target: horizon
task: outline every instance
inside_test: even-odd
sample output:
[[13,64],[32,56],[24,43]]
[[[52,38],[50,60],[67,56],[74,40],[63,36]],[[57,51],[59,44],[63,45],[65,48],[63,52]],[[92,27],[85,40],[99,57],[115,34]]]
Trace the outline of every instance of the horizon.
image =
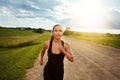
[[[106,31],[101,31],[103,32],[99,31],[82,31],[78,30],[80,31],[73,29],[70,28],[70,32],[71,31],[75,32],[73,31],[77,32],[88,33],[97,33],[104,34],[108,33],[113,34],[118,34],[119,36],[120,32],[119,34],[120,31],[119,29],[116,33],[116,30],[114,30],[108,31],[110,30]],[[38,29],[42,27],[36,28],[27,26],[23,26],[11,27],[10,26],[8,27],[0,26],[2,28],[9,28],[7,29],[12,28],[25,28]],[[62,31],[65,31],[67,27],[62,29],[64,30]],[[50,29],[49,29],[41,28],[47,30],[52,30]]]

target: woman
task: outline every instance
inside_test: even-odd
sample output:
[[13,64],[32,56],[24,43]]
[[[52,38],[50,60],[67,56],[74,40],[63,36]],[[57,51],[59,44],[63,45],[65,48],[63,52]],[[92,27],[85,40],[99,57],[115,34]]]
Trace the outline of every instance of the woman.
[[70,50],[68,43],[65,42],[61,40],[62,34],[63,36],[63,31],[61,25],[58,24],[54,26],[52,32],[52,36],[50,40],[49,41],[45,41],[43,47],[42,51],[41,52],[40,63],[42,66],[43,62],[43,58],[46,50],[48,49],[48,53],[47,51],[48,57],[48,61],[45,67],[44,68],[44,75],[43,73],[44,77],[44,80],[63,80],[64,70],[64,63],[63,65],[64,56],[66,56],[66,57],[69,61],[73,62],[73,57]]

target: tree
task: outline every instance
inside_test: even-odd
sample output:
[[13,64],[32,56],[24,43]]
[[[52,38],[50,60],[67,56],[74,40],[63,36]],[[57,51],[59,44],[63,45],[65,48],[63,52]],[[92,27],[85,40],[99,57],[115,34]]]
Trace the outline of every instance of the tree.
[[34,32],[40,33],[44,33],[45,29],[39,28],[40,29],[35,29]]
[[110,33],[106,33],[107,38],[108,37],[112,37],[113,35]]

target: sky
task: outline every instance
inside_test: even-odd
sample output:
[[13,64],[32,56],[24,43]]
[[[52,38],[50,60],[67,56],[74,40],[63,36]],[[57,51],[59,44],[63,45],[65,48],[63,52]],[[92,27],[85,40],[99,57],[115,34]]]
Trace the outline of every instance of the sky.
[[105,32],[116,33],[120,33],[120,0],[0,0],[0,26],[9,27],[24,27],[39,28],[52,29],[52,27],[56,24],[60,24],[64,27],[62,28],[70,27],[72,31],[73,30],[76,31],[95,32]]

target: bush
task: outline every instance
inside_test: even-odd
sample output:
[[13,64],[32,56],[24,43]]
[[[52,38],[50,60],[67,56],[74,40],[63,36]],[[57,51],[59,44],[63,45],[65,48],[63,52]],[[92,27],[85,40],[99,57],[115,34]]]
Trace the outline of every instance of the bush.
[[68,30],[64,31],[63,35],[72,35],[74,33],[71,31]]
[[114,35],[110,33],[106,33],[106,37],[112,37]]
[[35,29],[34,32],[40,33],[44,33],[45,29],[39,28],[40,29]]

